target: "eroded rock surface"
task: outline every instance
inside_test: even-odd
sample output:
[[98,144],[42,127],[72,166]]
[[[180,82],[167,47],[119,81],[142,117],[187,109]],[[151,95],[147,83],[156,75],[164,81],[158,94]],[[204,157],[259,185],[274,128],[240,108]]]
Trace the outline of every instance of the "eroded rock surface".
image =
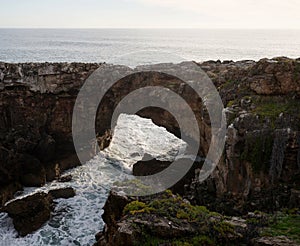
[[[292,190],[299,190],[300,150],[299,117],[300,76],[299,59],[278,58],[274,59],[263,59],[259,61],[219,62],[210,61],[198,64],[212,80],[219,92],[226,110],[228,129],[224,153],[214,172],[204,184],[200,184],[196,179],[191,178],[182,185],[188,189],[184,193],[194,203],[207,205],[214,210],[241,213],[248,210],[262,209],[271,210],[287,206],[291,198]],[[0,156],[1,160],[0,171],[0,203],[2,204],[11,198],[15,191],[25,185],[42,186],[47,180],[58,179],[62,171],[79,164],[73,149],[71,124],[73,106],[79,90],[87,77],[99,67],[105,65],[74,63],[14,64],[0,63],[0,127]],[[189,86],[172,76],[155,72],[140,72],[133,75],[125,77],[109,90],[98,110],[101,120],[95,122],[100,144],[104,147],[108,146],[111,136],[110,121],[114,108],[126,94],[136,89],[147,86],[163,86],[180,95],[194,111],[201,135],[199,155],[206,156],[211,139],[210,120],[202,101]],[[152,118],[157,125],[164,126],[171,132],[179,136],[178,124],[170,113],[156,108],[149,108],[138,112],[140,116]],[[123,67],[127,72],[132,69]],[[184,133],[189,137],[189,132]]]

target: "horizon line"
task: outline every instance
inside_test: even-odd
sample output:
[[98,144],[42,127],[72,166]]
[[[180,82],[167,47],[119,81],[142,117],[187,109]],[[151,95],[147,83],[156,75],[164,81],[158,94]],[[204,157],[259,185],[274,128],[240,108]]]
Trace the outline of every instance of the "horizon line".
[[156,30],[163,29],[192,29],[190,30],[194,29],[215,30],[300,30],[300,28],[293,28],[263,27],[248,27],[244,28],[240,27],[33,27],[35,26],[31,27],[30,26],[26,27],[5,27],[7,26],[1,27],[0,25],[0,29],[158,29]]

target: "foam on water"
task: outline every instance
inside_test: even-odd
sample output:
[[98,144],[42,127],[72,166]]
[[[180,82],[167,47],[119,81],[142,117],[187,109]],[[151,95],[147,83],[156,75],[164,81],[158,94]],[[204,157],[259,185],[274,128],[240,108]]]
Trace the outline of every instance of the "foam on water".
[[94,235],[102,229],[104,225],[101,216],[103,212],[102,207],[103,207],[112,183],[119,180],[123,180],[125,176],[120,170],[130,171],[135,162],[142,159],[144,153],[148,153],[159,159],[166,160],[172,160],[186,148],[186,144],[184,142],[168,132],[164,128],[154,125],[150,119],[141,118],[135,115],[126,115],[122,114],[119,118],[110,147],[100,153],[87,163],[83,165],[68,171],[66,174],[71,174],[73,177],[72,181],[65,183],[51,182],[40,188],[25,188],[24,192],[17,198],[40,191],[47,191],[55,188],[72,186],[76,191],[76,196],[69,199],[59,199],[55,200],[56,204],[52,218],[40,229],[34,233],[23,238],[19,237],[13,226],[12,221],[5,213],[0,213],[0,245],[6,246],[45,245],[91,245],[95,242]]

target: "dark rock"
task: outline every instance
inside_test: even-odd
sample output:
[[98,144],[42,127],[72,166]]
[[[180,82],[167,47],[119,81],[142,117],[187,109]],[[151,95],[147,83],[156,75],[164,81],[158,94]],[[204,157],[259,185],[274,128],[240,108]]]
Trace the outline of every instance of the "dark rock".
[[[196,64],[206,72],[218,90],[227,112],[229,112],[227,138],[222,157],[210,177],[210,181],[203,184],[197,184],[197,179],[193,177],[195,172],[191,171],[176,189],[184,194],[188,190],[193,202],[198,203],[208,201],[212,204],[215,199],[215,205],[241,212],[258,209],[272,210],[274,205],[278,207],[288,207],[290,190],[299,188],[299,183],[295,177],[299,169],[299,147],[299,121],[300,73],[298,60],[281,57],[272,59],[263,59],[257,62],[251,61],[226,62],[212,61]],[[65,63],[47,63],[11,64],[0,62],[0,137],[1,141],[0,152],[0,183],[4,185],[19,183],[37,186],[44,184],[45,174],[48,181],[58,178],[64,170],[81,164],[76,158],[72,136],[72,116],[74,103],[81,86],[91,73],[101,66],[106,66],[101,64]],[[95,124],[100,149],[107,147],[111,139],[111,120],[115,107],[131,91],[147,86],[163,86],[180,95],[189,105],[194,112],[199,128],[201,144],[197,155],[206,156],[211,142],[211,123],[203,102],[191,87],[172,76],[156,72],[137,72],[118,81],[105,96],[99,106]],[[151,118],[156,125],[163,126],[177,136],[181,135],[177,120],[166,110],[150,107],[136,113],[143,117]],[[169,163],[156,163],[156,169],[146,170],[144,165],[137,165],[134,170],[135,174],[147,175],[165,168]],[[182,136],[191,136],[193,126],[188,125]],[[85,119],[82,117],[82,131],[85,131]],[[87,153],[87,161],[95,153]],[[130,68],[123,67],[124,71],[131,72]],[[180,110],[182,105],[172,105]],[[284,184],[288,188],[282,188],[280,184]],[[144,100],[142,96],[136,100]],[[30,161],[25,162],[23,156]],[[279,140],[284,136],[284,141]]]
[[289,207],[292,208],[299,208],[300,206],[300,190],[292,189],[291,192],[289,203]]
[[[125,198],[120,194],[111,191],[108,199],[109,203],[105,203],[104,212],[110,216],[109,220],[105,219],[106,225],[103,231],[96,236],[97,246],[112,245],[116,246],[121,245],[142,245],[145,243],[150,243],[153,238],[160,240],[160,245],[174,245],[171,243],[188,242],[198,235],[198,245],[203,245],[209,241],[211,245],[233,245],[236,243],[246,243],[246,238],[250,230],[245,219],[225,217],[220,214],[210,212],[204,207],[194,207],[180,197],[176,196],[169,192],[166,192],[158,195],[147,197],[139,197],[137,201],[132,198]],[[117,202],[121,199],[122,206],[112,202]],[[119,208],[112,211],[112,207]],[[127,206],[123,208],[125,201]]]
[[291,246],[298,246],[300,245],[291,240],[285,236],[277,236],[275,237],[266,237],[256,238],[252,240],[252,245],[255,246]]
[[[160,172],[169,167],[172,163],[175,165],[187,165],[187,164],[190,160],[191,159],[184,158],[178,159],[173,162],[165,161],[161,161],[154,158],[150,155],[146,154],[145,155],[142,160],[138,162],[133,165],[133,175],[138,176],[146,176],[155,174]],[[186,195],[187,195],[185,189],[190,186],[193,180],[197,175],[197,174],[202,166],[202,161],[198,161],[196,160],[186,174],[175,184],[171,187],[170,188],[175,194]]]
[[20,163],[21,167],[21,175],[20,180],[21,178],[21,183],[25,186],[34,187],[38,187],[44,185],[46,181],[46,172],[44,167],[39,160],[35,158],[30,155],[23,154],[19,154],[18,157],[20,157],[16,160]]
[[146,154],[145,155],[142,160],[138,162],[133,165],[133,171],[132,171],[134,176],[146,176],[153,175],[160,172],[165,169],[169,167],[172,162],[166,161],[161,161],[157,160],[150,155]]
[[45,135],[38,144],[38,145],[35,151],[36,152],[39,159],[43,162],[48,162],[55,158],[55,148],[56,144],[54,139],[49,135]]
[[74,197],[76,194],[74,189],[70,187],[66,188],[63,188],[51,190],[47,193],[52,196],[54,199],[63,198],[67,199],[68,198]]
[[72,179],[72,175],[64,175],[66,176],[61,176],[58,180],[58,181],[63,183],[66,182],[70,182]]
[[21,184],[17,182],[13,182],[6,185],[1,185],[0,188],[0,207],[2,206],[8,201],[14,198],[14,194],[18,191],[22,190],[22,186]]
[[15,200],[7,204],[3,209],[13,220],[14,227],[18,231],[21,236],[24,236],[40,228],[50,217],[52,209],[51,205],[52,201],[51,197],[44,193],[38,193],[21,199]]

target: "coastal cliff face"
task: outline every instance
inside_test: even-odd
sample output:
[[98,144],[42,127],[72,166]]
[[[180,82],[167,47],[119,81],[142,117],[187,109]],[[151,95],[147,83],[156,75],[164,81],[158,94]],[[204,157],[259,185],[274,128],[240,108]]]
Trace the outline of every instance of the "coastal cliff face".
[[[299,110],[300,106],[300,61],[284,58],[270,60],[264,59],[258,62],[249,61],[233,62],[206,62],[199,64],[212,80],[218,89],[226,109],[228,128],[225,150],[218,166],[209,179],[203,184],[192,178],[182,184],[183,194],[195,204],[204,204],[211,208],[232,213],[250,209],[265,209],[270,210],[288,205],[291,200],[296,204],[299,200],[296,195],[300,188],[299,180],[300,160]],[[71,132],[72,109],[79,90],[87,77],[102,64],[82,64],[78,63],[66,64],[12,64],[0,63],[0,121],[1,131],[0,156],[1,160],[0,173],[0,204],[4,203],[13,196],[14,192],[24,186],[38,186],[59,176],[61,171],[79,164],[74,151]],[[182,81],[170,76],[153,72],[145,72],[126,77],[107,93],[98,111],[106,120],[100,124],[96,121],[96,129],[102,137],[110,126],[110,118],[114,108],[126,93],[140,87],[152,84],[164,86],[171,89],[185,99],[194,111],[199,124],[201,135],[199,154],[205,156],[208,150],[211,136],[209,119],[201,101],[189,87],[182,85]],[[170,113],[155,108],[148,108],[139,112],[140,116],[153,118],[154,123],[164,126],[171,132],[178,136],[178,125]],[[199,171],[197,166],[190,171],[191,177]]]
[[101,64],[50,64],[46,63],[40,64],[12,64],[0,63],[0,157],[1,161],[0,170],[0,206],[13,197],[13,194],[24,186],[41,186],[47,181],[59,178],[61,172],[79,164],[73,145],[71,129],[72,111],[77,94],[81,86],[85,80]]

